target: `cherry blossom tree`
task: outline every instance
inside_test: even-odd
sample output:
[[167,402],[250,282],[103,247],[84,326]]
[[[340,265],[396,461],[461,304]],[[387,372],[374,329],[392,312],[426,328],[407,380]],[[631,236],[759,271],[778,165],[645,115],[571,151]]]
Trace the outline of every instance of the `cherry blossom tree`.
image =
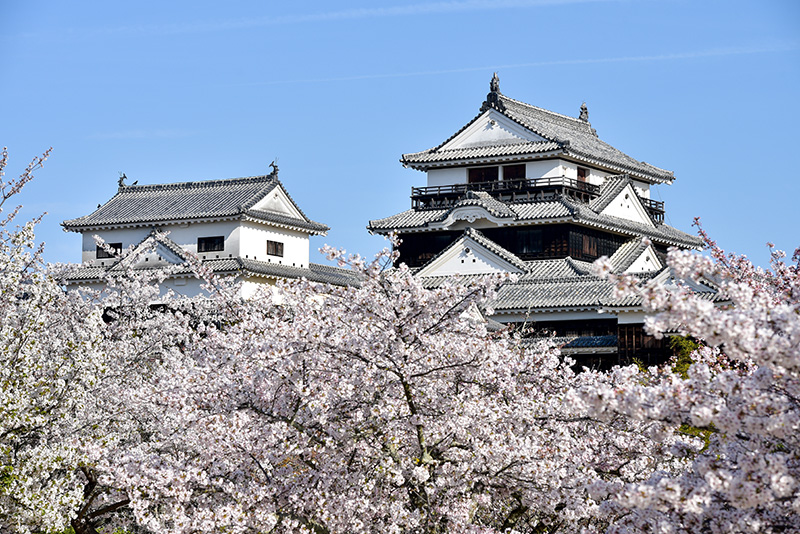
[[72,438],[85,420],[84,415],[92,386],[103,368],[97,349],[100,319],[97,311],[74,294],[65,293],[53,277],[42,268],[41,247],[35,245],[33,231],[36,220],[12,230],[20,207],[8,209],[10,203],[49,155],[49,151],[29,164],[18,179],[5,180],[4,174],[8,163],[8,151],[3,149],[0,165],[0,211],[4,210],[0,224],[0,396],[0,529],[4,532],[26,532],[63,526],[63,518],[81,504],[83,485],[76,470],[81,461],[80,445]]
[[[490,334],[478,309],[490,301],[500,280],[491,278],[474,285],[450,284],[434,290],[425,289],[406,267],[385,270],[393,258],[388,251],[370,264],[356,257],[347,261],[363,275],[360,287],[337,288],[305,281],[283,284],[248,301],[239,301],[233,292],[211,301],[210,307],[227,310],[221,321],[201,320],[193,327],[198,334],[159,354],[158,364],[140,384],[114,395],[133,425],[148,432],[128,432],[110,446],[97,443],[91,453],[105,485],[126,489],[138,522],[155,532],[497,532],[580,531],[585,528],[601,530],[614,519],[589,492],[590,485],[605,480],[644,481],[656,468],[676,473],[686,465],[687,450],[667,425],[643,424],[621,416],[595,421],[562,402],[570,389],[610,379],[596,372],[576,375],[552,347],[525,348],[506,332]],[[328,249],[329,256],[345,262],[343,253]]]
[[[603,504],[612,514],[627,509],[632,512],[613,525],[612,532],[800,532],[800,267],[800,249],[794,253],[793,264],[786,265],[782,252],[772,250],[771,271],[755,267],[744,257],[725,253],[701,230],[710,252],[710,257],[683,251],[671,251],[667,260],[677,276],[697,282],[712,280],[729,300],[728,305],[718,306],[679,285],[638,284],[633,278],[612,276],[621,294],[639,294],[651,314],[646,323],[650,331],[657,335],[676,331],[702,341],[685,380],[668,369],[654,370],[637,381],[621,379],[615,388],[590,383],[573,401],[599,419],[623,414],[638,420],[666,423],[677,429],[681,424],[709,432],[709,446],[695,457],[689,469],[677,475],[656,471],[646,482],[626,484],[613,481],[592,486],[597,499],[612,497]],[[606,263],[598,262],[598,271],[609,271]],[[626,369],[616,369],[614,375],[628,374]]]

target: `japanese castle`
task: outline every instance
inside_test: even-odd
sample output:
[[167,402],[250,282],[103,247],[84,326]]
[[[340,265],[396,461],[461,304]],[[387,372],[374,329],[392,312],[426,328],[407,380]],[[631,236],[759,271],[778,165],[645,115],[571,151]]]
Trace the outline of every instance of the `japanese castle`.
[[[643,329],[644,314],[637,299],[615,300],[611,283],[592,274],[591,262],[608,255],[616,273],[628,273],[669,284],[674,280],[665,262],[668,247],[696,249],[702,246],[701,239],[664,224],[665,204],[650,197],[651,185],[673,183],[674,173],[635,159],[600,140],[589,121],[587,107],[583,103],[578,117],[566,116],[515,100],[501,93],[496,73],[478,115],[437,147],[402,155],[401,164],[426,173],[428,185],[411,188],[411,209],[389,217],[370,221],[367,229],[376,234],[398,233],[401,240],[399,261],[413,268],[427,287],[435,287],[457,275],[462,282],[484,274],[508,272],[518,275],[516,281],[503,284],[494,303],[492,319],[541,335],[556,336],[563,344],[562,352],[574,355],[581,363],[608,365],[629,363],[635,357],[648,364],[663,360],[666,350],[663,341],[647,336]],[[716,299],[713,287],[695,284],[692,289]]]
[[[667,351],[664,341],[654,339],[643,332],[644,313],[637,299],[615,300],[611,283],[592,274],[591,262],[608,255],[615,271],[666,284],[676,283],[665,261],[667,248],[698,249],[702,240],[664,224],[665,204],[651,198],[651,186],[674,182],[674,173],[635,159],[600,140],[589,120],[585,103],[577,117],[565,116],[502,95],[496,73],[478,115],[437,147],[402,155],[401,164],[426,173],[428,185],[411,188],[411,209],[386,218],[369,221],[368,231],[379,234],[399,233],[399,261],[408,264],[427,287],[434,288],[457,276],[460,283],[492,273],[514,273],[517,280],[502,285],[492,306],[491,322],[510,325],[529,335],[555,337],[565,353],[573,355],[580,364],[598,366],[630,363],[634,357],[649,365],[663,361]],[[163,285],[188,296],[204,291],[185,263],[193,254],[215,273],[236,276],[246,297],[260,285],[282,279],[301,278],[339,285],[358,283],[353,272],[309,261],[309,236],[326,234],[329,228],[308,218],[285,190],[274,164],[271,174],[235,179],[128,186],[122,176],[117,194],[90,214],[61,223],[65,229],[83,234],[82,264],[65,283],[102,287],[104,276],[129,269],[152,269],[172,265],[173,271]],[[689,284],[693,290],[716,301],[713,285]],[[95,234],[106,244],[95,243]]]
[[[202,285],[186,264],[192,253],[216,274],[233,276],[242,281],[242,296],[249,296],[262,284],[273,284],[279,279],[305,278],[313,281],[342,285],[354,284],[356,279],[351,271],[311,262],[309,258],[309,236],[326,234],[329,226],[310,220],[291,198],[278,178],[278,168],[274,163],[272,172],[267,175],[232,179],[145,185],[126,185],[124,176],[120,178],[118,192],[91,214],[62,222],[64,230],[82,233],[82,265],[64,281],[69,284],[102,288],[104,275],[124,272],[128,269],[154,269],[172,266],[174,271],[162,285],[180,294],[192,296],[203,293]],[[94,235],[100,237],[105,246],[95,243]]]

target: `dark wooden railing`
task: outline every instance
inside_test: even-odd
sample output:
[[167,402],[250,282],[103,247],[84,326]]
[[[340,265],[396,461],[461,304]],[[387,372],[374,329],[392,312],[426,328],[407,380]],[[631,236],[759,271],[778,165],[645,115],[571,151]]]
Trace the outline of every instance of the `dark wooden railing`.
[[556,195],[561,194],[586,202],[596,197],[599,193],[599,186],[574,179],[561,176],[530,179],[520,179],[443,185],[439,186],[412,187],[412,207],[419,210],[440,208],[452,206],[469,191],[485,192],[498,199],[509,202],[529,202],[547,200],[552,200]]
[[561,176],[562,177],[549,177],[530,179],[521,179],[441,185],[442,186],[412,187],[412,197],[463,194],[468,191],[503,192],[521,191],[533,188],[538,188],[558,186],[563,186],[595,194],[599,193],[599,186],[574,179]]
[[665,210],[663,201],[657,201],[646,198],[639,196],[639,198],[653,220],[654,222],[659,223],[663,223],[664,219]]
[[[469,191],[485,192],[498,199],[507,202],[531,202],[552,200],[561,194],[583,202],[589,202],[599,195],[600,186],[564,176],[526,179],[501,180],[420,187],[412,187],[411,197],[413,209],[420,210],[448,208],[454,205]],[[654,223],[664,223],[664,202],[640,197],[639,197]]]

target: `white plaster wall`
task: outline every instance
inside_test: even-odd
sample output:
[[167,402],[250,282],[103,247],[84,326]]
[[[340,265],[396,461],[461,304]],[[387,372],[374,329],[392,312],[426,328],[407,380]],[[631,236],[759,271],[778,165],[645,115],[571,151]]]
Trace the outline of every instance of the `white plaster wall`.
[[[309,239],[307,234],[289,230],[264,226],[249,222],[244,222],[240,230],[240,257],[292,266],[307,268],[309,263]],[[266,244],[268,240],[282,242],[284,246],[284,257],[267,255]]]
[[104,259],[100,260],[96,259],[96,243],[93,237],[96,235],[100,237],[107,243],[117,243],[121,242],[123,249],[141,242],[150,232],[150,228],[132,228],[128,229],[124,229],[100,231],[90,231],[82,234],[82,263],[99,265],[106,262],[115,261],[113,258]]
[[466,167],[457,167],[453,168],[432,169],[427,172],[427,186],[439,186],[446,185],[467,183],[467,178],[468,176]]
[[661,266],[652,248],[653,247],[648,247],[631,265],[626,271],[628,273],[638,273],[654,271],[661,268]]
[[586,179],[588,183],[596,185],[602,185],[607,177],[611,175],[609,173],[592,168],[587,165],[561,160],[560,162],[562,173],[558,175],[566,176],[568,178],[577,179],[577,173],[578,167],[584,168],[588,171]]
[[556,177],[562,175],[561,160],[555,159],[550,159],[548,160],[539,160],[526,162],[526,177],[529,179],[533,179],[545,177]]
[[652,222],[648,214],[635,197],[635,193],[631,187],[625,187],[620,194],[601,212],[604,214],[638,222],[652,226]]
[[[197,253],[197,237],[225,236],[225,250],[217,252],[207,253],[207,259],[221,258],[238,255],[240,246],[239,241],[238,221],[220,221],[219,222],[193,223],[164,225],[159,227],[162,231],[167,232],[170,239],[186,250]],[[87,263],[99,264],[109,261],[108,259],[96,260],[96,246],[93,236],[98,235],[108,243],[121,242],[123,249],[141,242],[151,231],[153,227],[140,227],[83,233],[82,246],[82,262]]]
[[451,276],[457,274],[484,274],[508,272],[510,266],[500,261],[492,254],[487,252],[479,245],[467,239],[459,249],[452,249],[449,253],[442,257],[427,269],[423,270],[425,276]]

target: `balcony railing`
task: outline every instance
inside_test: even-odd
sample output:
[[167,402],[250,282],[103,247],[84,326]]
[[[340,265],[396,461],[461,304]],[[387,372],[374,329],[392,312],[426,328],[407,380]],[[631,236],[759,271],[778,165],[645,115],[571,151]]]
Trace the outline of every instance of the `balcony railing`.
[[[562,195],[577,200],[588,203],[600,194],[600,186],[564,176],[527,179],[499,180],[483,182],[452,184],[411,188],[412,207],[417,210],[437,209],[453,207],[468,191],[485,192],[499,200],[506,202],[532,202],[553,200]],[[664,216],[664,202],[639,197],[654,222],[663,224]]]
[[530,179],[520,179],[443,185],[439,186],[413,187],[411,196],[413,209],[434,209],[452,206],[468,191],[479,191],[486,192],[500,200],[514,202],[530,202],[540,200],[550,200],[560,193],[582,201],[587,202],[599,195],[599,186],[574,179],[561,176]]
[[639,198],[653,220],[654,222],[659,223],[663,223],[664,219],[665,210],[663,201],[657,201],[646,198],[639,196]]

